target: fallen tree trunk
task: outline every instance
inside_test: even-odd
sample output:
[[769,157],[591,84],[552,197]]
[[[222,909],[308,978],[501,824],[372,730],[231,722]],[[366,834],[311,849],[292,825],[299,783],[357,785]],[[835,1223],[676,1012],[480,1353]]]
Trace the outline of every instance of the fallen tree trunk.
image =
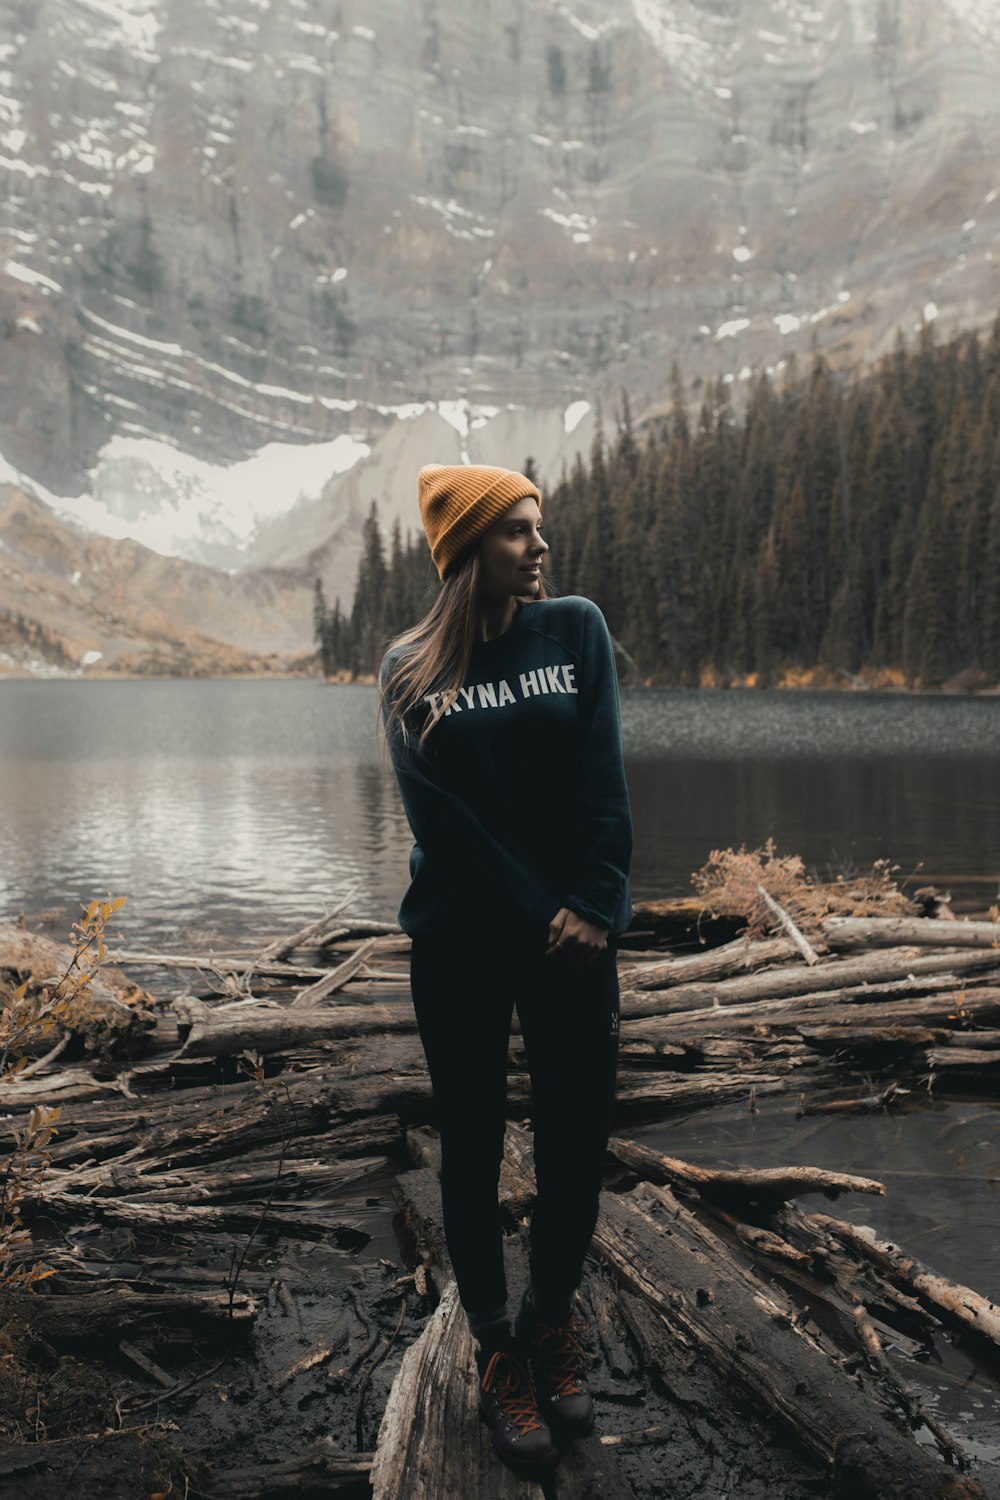
[[930,954],[916,955],[904,949],[887,951],[808,966],[795,965],[720,981],[717,985],[686,983],[656,997],[633,990],[627,994],[626,1013],[632,1016],[671,1014],[680,1011],[802,996],[818,992],[843,993],[848,987],[875,984],[910,976],[947,973],[959,975],[977,971],[1000,970],[1000,953],[989,950],[944,950]]
[[231,975],[240,979],[249,976],[267,978],[280,978],[290,982],[302,978],[321,978],[329,972],[328,968],[294,965],[276,961],[256,961],[244,958],[237,959],[209,952],[201,955],[179,955],[131,950],[108,951],[104,962],[113,970],[114,966],[129,965],[134,967],[190,970],[223,977]]
[[184,1023],[191,1026],[182,1050],[184,1056],[199,1057],[237,1055],[246,1049],[268,1054],[327,1040],[335,1040],[377,1032],[401,1031],[416,1032],[416,1022],[412,1007],[381,1004],[343,1005],[327,1009],[292,1009],[279,1006],[240,1006],[228,1014],[200,1004],[197,1011],[188,1004]]
[[811,1214],[810,1218],[822,1229],[828,1232],[879,1267],[961,1332],[970,1333],[990,1347],[994,1354],[1000,1353],[1000,1307],[971,1289],[943,1278],[893,1244],[879,1239],[870,1227],[850,1223],[822,1214]]
[[647,1180],[696,1188],[698,1192],[714,1198],[723,1197],[749,1198],[780,1203],[807,1193],[821,1192],[830,1199],[844,1192],[885,1195],[884,1185],[871,1179],[807,1166],[767,1169],[726,1170],[705,1168],[662,1154],[631,1140],[612,1137],[608,1148],[617,1159]]
[[897,1024],[904,1015],[908,1023],[946,1026],[952,1031],[961,1023],[989,1024],[1000,1017],[1000,987],[984,986],[962,990],[961,999],[952,991],[909,999],[904,1005],[902,999],[884,1001],[871,1000],[867,989],[791,997],[774,1001],[760,1000],[736,1007],[706,1007],[697,1011],[686,1011],[621,1022],[630,1039],[654,1042],[688,1042],[697,1047],[699,1038],[750,1033],[763,1037],[769,1031],[799,1033],[803,1024],[835,1027],[847,1038],[853,1029]]
[[224,1474],[212,1478],[210,1490],[213,1500],[270,1500],[275,1495],[304,1496],[308,1495],[323,1496],[334,1495],[346,1490],[356,1494],[370,1477],[373,1455],[364,1453],[347,1455],[327,1436],[314,1443],[300,1455],[270,1464],[244,1469],[230,1469]]
[[220,1293],[141,1293],[120,1284],[85,1293],[40,1294],[29,1301],[28,1312],[37,1331],[56,1343],[108,1337],[118,1340],[126,1330],[132,1332],[158,1326],[210,1324],[214,1326],[233,1324],[247,1328],[256,1320],[258,1308],[254,1299],[241,1292],[234,1294],[231,1311],[228,1295]]
[[292,1000],[291,1005],[296,1008],[304,1008],[316,1004],[344,986],[358,971],[377,944],[377,938],[373,937],[362,943],[353,955],[313,984],[305,988]]
[[980,1485],[945,1470],[897,1425],[872,1390],[864,1394],[830,1357],[829,1353],[795,1322],[795,1305],[739,1267],[722,1244],[664,1189],[645,1184],[623,1198],[605,1194],[594,1240],[596,1251],[624,1285],[641,1297],[680,1337],[703,1354],[718,1372],[735,1383],[756,1406],[763,1406],[804,1449],[829,1467],[834,1491],[885,1500],[983,1500]]
[[[759,941],[740,938],[731,943],[701,953],[642,963],[619,961],[619,978],[623,988],[630,987],[641,991],[664,988],[688,982],[720,979],[732,974],[751,971],[792,957],[796,949],[789,938],[775,938]],[[621,950],[620,960],[633,957],[627,950]]]
[[448,1283],[436,1310],[418,1340],[406,1351],[383,1415],[371,1468],[372,1500],[439,1500],[445,1496],[475,1496],[487,1500],[542,1500],[542,1489],[536,1482],[519,1478],[498,1461],[478,1412],[477,1378],[471,1336],[454,1281]]
[[278,1230],[299,1237],[328,1238],[340,1248],[358,1249],[372,1238],[367,1232],[341,1220],[341,1209],[333,1204],[326,1215],[314,1204],[273,1203],[265,1209],[264,1202],[233,1204],[221,1207],[164,1203],[115,1197],[85,1196],[61,1192],[47,1192],[42,1188],[30,1207],[22,1210],[25,1220],[32,1223],[39,1215],[67,1215],[78,1221],[96,1220],[148,1231],[175,1232],[182,1229],[211,1233],[251,1232],[265,1222],[271,1232]]
[[954,948],[977,947],[1000,949],[1000,924],[994,922],[896,917],[860,917],[832,916],[822,923],[823,933],[830,947],[837,949],[864,947],[889,947],[901,944]]

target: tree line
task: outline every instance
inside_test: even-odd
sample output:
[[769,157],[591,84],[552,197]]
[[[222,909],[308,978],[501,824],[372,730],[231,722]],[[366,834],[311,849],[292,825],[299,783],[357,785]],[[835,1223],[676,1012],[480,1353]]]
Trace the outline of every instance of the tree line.
[[[751,378],[743,411],[735,412],[730,383],[709,382],[694,420],[679,370],[671,371],[668,414],[634,429],[626,397],[610,442],[599,424],[587,462],[581,455],[543,499],[556,591],[584,595],[599,604],[640,680],[680,685],[749,681],[765,685],[790,672],[814,673],[817,680],[860,674],[922,686],[1000,681],[1000,317],[985,336],[969,332],[939,343],[930,324],[864,374],[839,378],[819,353],[804,368],[791,357],[779,383],[765,372]],[[315,625],[325,672],[375,672],[386,641],[427,609],[436,582],[423,536],[393,531],[387,550],[374,504],[367,519],[352,608],[329,608],[317,583]]]

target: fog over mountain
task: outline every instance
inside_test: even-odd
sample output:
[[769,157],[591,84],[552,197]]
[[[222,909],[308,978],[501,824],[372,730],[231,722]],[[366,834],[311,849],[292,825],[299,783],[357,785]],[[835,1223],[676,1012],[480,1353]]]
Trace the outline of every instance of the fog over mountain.
[[[591,440],[597,401],[612,410],[626,387],[638,415],[661,404],[674,358],[688,377],[742,379],[817,345],[839,366],[865,363],[925,317],[949,330],[991,321],[1000,303],[1000,11],[997,0],[614,0],[422,0],[5,0],[0,9],[0,477],[48,506],[46,525],[82,527],[217,569],[284,569],[287,637],[309,646],[311,579],[321,573],[331,594],[351,589],[360,521],[371,500],[414,525],[414,469],[428,460],[522,463],[530,452],[547,478]],[[44,612],[44,561],[24,562],[25,509],[17,506],[19,552],[0,529],[0,609]],[[97,652],[115,636],[86,608]]]

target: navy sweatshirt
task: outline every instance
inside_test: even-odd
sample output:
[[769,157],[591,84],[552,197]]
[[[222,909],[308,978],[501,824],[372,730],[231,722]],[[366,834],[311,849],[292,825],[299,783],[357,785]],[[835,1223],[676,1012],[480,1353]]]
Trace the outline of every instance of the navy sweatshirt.
[[[399,925],[410,935],[439,932],[459,921],[499,928],[518,917],[546,926],[563,906],[620,934],[632,918],[628,876],[632,851],[632,829],[622,756],[620,711],[613,648],[602,613],[590,600],[572,596],[522,604],[505,634],[474,645],[468,675],[456,701],[431,731],[422,751],[415,747],[423,717],[406,745],[398,733],[389,738],[393,768],[415,844],[410,857],[411,883],[399,910]],[[384,681],[393,659],[391,652],[381,666]]]

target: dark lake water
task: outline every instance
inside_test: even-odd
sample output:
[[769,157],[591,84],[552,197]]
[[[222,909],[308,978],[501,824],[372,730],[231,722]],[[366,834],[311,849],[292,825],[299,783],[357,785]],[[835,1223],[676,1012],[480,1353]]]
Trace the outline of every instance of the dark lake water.
[[[120,926],[130,946],[178,940],[238,944],[306,922],[351,894],[351,909],[374,917],[392,918],[405,885],[409,836],[389,771],[379,765],[374,736],[374,688],[303,681],[28,682],[0,681],[0,907],[11,913],[64,907],[75,917],[78,903],[109,891],[128,897]],[[628,771],[636,825],[635,892],[641,897],[681,894],[714,847],[762,844],[767,837],[823,872],[868,866],[878,857],[890,858],[911,883],[949,886],[959,909],[985,910],[996,897],[1000,876],[1000,697],[968,699],[841,693],[628,691],[626,692],[623,704]]]

